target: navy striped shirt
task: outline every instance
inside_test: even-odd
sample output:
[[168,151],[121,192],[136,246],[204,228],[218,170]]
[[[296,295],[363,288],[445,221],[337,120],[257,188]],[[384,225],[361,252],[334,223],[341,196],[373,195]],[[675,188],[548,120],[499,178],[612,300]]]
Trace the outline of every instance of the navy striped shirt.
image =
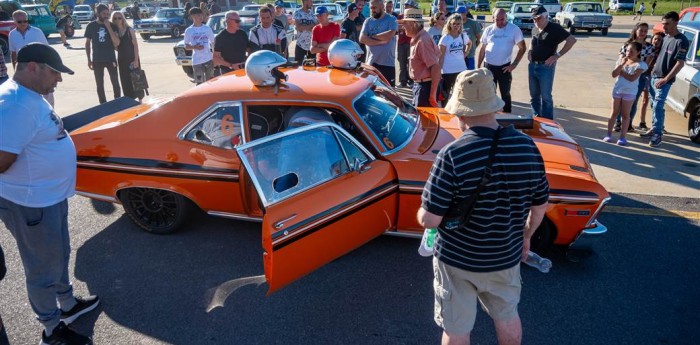
[[[510,126],[501,129],[492,169],[491,179],[481,193],[476,203],[471,217],[460,230],[450,231],[439,229],[436,244],[436,255],[439,260],[454,267],[474,272],[491,272],[511,268],[519,263],[522,251],[523,231],[531,206],[544,204],[548,200],[549,188],[541,155],[531,138]],[[459,138],[445,147],[438,153],[422,195],[422,207],[433,214],[445,216],[453,198],[462,201],[474,193],[483,175],[495,129],[485,127],[475,127],[469,129]]]

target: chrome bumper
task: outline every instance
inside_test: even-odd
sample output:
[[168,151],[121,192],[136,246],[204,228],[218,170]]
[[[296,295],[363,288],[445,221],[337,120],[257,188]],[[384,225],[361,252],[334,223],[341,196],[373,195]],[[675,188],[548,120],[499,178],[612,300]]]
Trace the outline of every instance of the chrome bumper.
[[607,228],[596,220],[593,224],[594,227],[583,230],[573,242],[569,245],[568,250],[580,250],[587,251],[592,250],[594,244],[597,240],[599,238],[607,232]]
[[192,61],[191,57],[187,56],[189,57],[177,57],[176,60],[177,65],[182,66],[192,66]]

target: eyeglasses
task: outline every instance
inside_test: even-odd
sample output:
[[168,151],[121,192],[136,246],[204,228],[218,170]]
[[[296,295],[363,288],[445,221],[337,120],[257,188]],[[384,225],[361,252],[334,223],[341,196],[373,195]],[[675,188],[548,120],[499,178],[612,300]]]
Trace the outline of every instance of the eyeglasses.
[[28,22],[28,20],[17,20],[16,23],[21,24],[29,23]]
[[232,21],[236,23],[241,23],[241,19],[231,18],[226,18],[227,21]]

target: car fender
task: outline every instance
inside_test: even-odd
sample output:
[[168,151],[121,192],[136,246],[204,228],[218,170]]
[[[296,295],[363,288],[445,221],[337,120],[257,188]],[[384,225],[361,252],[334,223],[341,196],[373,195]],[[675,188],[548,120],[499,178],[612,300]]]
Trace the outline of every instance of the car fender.
[[688,113],[693,111],[696,106],[700,104],[700,91],[692,96],[691,96],[685,107],[684,111],[682,113],[683,116],[687,118],[688,117]]

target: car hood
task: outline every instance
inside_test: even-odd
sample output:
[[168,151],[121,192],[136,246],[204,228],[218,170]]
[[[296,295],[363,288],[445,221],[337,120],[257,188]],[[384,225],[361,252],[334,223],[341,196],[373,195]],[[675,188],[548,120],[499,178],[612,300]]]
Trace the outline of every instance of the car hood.
[[529,13],[516,13],[514,14],[509,14],[508,16],[512,18],[519,18],[517,19],[529,18],[527,19],[531,18],[531,14]]
[[89,14],[93,12],[90,11],[75,11],[74,10],[73,15],[84,14]]
[[179,40],[181,41],[177,42],[176,47],[183,47],[184,49],[185,45],[184,40]]
[[143,24],[149,23],[147,24],[156,23],[166,24],[172,21],[174,22],[178,20],[176,19],[166,19],[154,18],[151,18],[147,19],[143,19],[139,21],[138,22],[138,23]]

